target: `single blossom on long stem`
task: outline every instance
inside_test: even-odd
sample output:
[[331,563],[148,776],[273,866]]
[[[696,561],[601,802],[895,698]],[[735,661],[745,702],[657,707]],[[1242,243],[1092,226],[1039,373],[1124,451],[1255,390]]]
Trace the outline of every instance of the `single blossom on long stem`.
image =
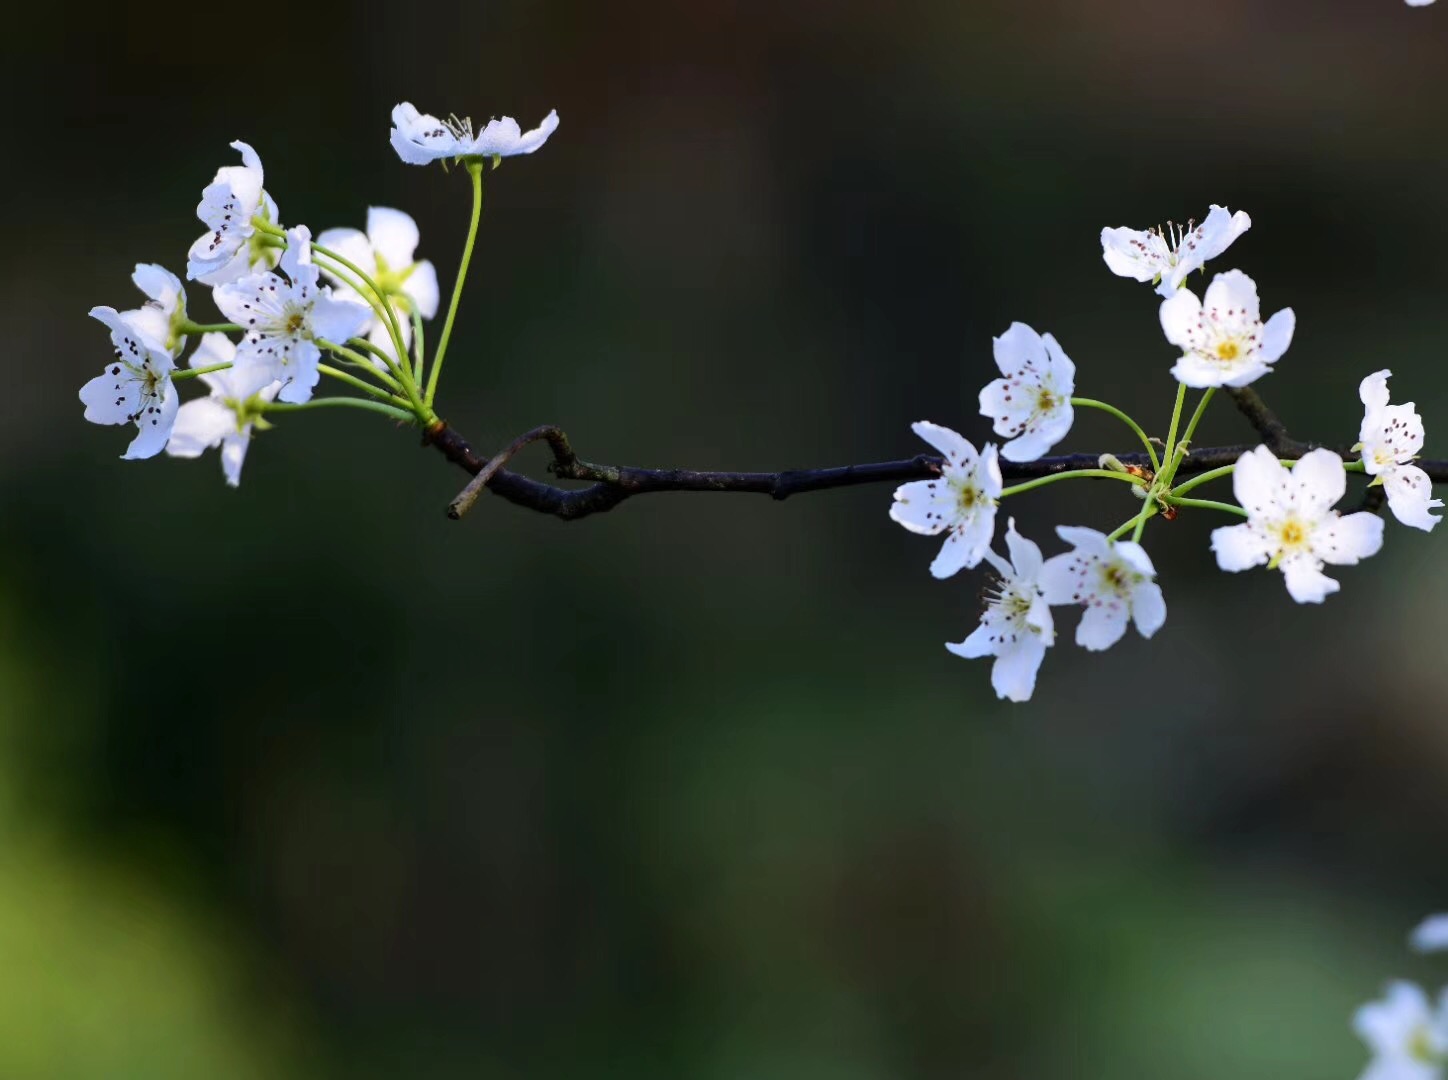
[[1073,546],[1073,550],[1046,560],[1039,581],[1045,600],[1052,605],[1081,605],[1084,609],[1075,637],[1077,644],[1091,651],[1105,650],[1121,639],[1131,621],[1143,638],[1151,638],[1165,622],[1166,608],[1162,591],[1155,581],[1155,568],[1141,544],[1130,541],[1113,541],[1099,531],[1085,527],[1059,526],[1056,531],[1060,538]]
[[1000,451],[1002,457],[1013,462],[1035,461],[1069,433],[1074,417],[1071,397],[1074,392],[1075,366],[1051,334],[1041,335],[1024,323],[1017,322],[993,342],[994,359],[1002,375],[979,392],[980,413],[994,420],[994,433],[1009,438]]
[[[415,311],[424,319],[433,319],[439,304],[439,286],[435,268],[429,260],[413,261],[419,241],[419,231],[415,220],[404,212],[392,208],[372,207],[368,211],[366,232],[348,228],[329,229],[318,235],[316,243],[340,255],[367,273],[377,285],[396,314],[404,346],[410,347],[412,336],[411,314]],[[386,321],[374,315],[367,335],[372,344],[391,356],[396,351]],[[340,296],[368,302],[354,290],[355,275],[326,265],[321,270],[338,284]]]
[[151,344],[112,307],[97,306],[89,313],[111,330],[114,357],[103,373],[87,382],[78,394],[85,407],[84,418],[89,422],[105,425],[134,423],[139,432],[121,457],[127,459],[141,459],[155,456],[166,444],[177,414],[179,395],[171,380],[174,364],[166,351]]
[[1358,1080],[1443,1080],[1444,1067],[1448,1062],[1448,995],[1443,996],[1435,1007],[1421,988],[1407,981],[1394,981],[1389,984],[1382,999],[1361,1006],[1353,1018],[1354,1029],[1374,1056]]
[[1442,518],[1429,512],[1444,505],[1442,500],[1432,498],[1432,482],[1424,471],[1412,463],[1423,447],[1425,439],[1423,422],[1413,402],[1391,406],[1387,381],[1392,372],[1385,368],[1368,376],[1360,383],[1360,397],[1366,409],[1360,428],[1359,448],[1366,473],[1385,488],[1389,508],[1400,523],[1430,532]]
[[276,205],[263,189],[264,171],[258,155],[248,143],[236,141],[229,145],[242,153],[243,165],[219,168],[212,183],[204,189],[196,214],[210,230],[194,242],[188,255],[187,277],[213,286],[236,280],[258,269],[267,269],[276,264],[277,252],[255,228],[253,222],[258,216],[275,224],[279,216]]
[[1353,565],[1381,550],[1384,523],[1379,516],[1364,511],[1341,516],[1333,508],[1346,492],[1346,475],[1342,460],[1332,451],[1320,448],[1303,456],[1290,471],[1265,446],[1260,446],[1240,456],[1233,474],[1234,494],[1249,516],[1246,523],[1214,529],[1210,541],[1221,569],[1236,572],[1264,564],[1282,571],[1288,592],[1298,603],[1320,603],[1341,586],[1322,572],[1324,565]]
[[[265,426],[261,406],[275,399],[281,387],[281,382],[266,379],[261,369],[231,368],[197,375],[211,390],[207,397],[194,399],[181,405],[166,448],[167,455],[184,458],[197,458],[207,449],[220,446],[223,471],[229,486],[238,487],[242,468],[254,428],[259,424]],[[235,362],[236,348],[223,333],[206,333],[189,360],[189,367],[200,368]]]
[[1255,282],[1243,272],[1233,270],[1215,276],[1201,301],[1189,289],[1181,289],[1160,306],[1160,322],[1168,340],[1184,351],[1171,373],[1180,382],[1192,388],[1243,387],[1271,371],[1292,341],[1296,318],[1291,308],[1278,311],[1264,324],[1260,316],[1260,306]]
[[408,101],[395,106],[392,113],[391,144],[403,162],[422,166],[438,160],[468,157],[498,158],[532,153],[542,146],[559,125],[557,110],[550,111],[538,127],[525,133],[511,116],[491,120],[475,133],[470,119],[452,116],[445,120],[420,112]]
[[973,444],[952,430],[923,420],[912,425],[912,430],[945,457],[938,479],[909,482],[896,489],[889,516],[909,531],[924,535],[949,534],[930,568],[934,577],[943,578],[979,564],[991,544],[998,501],[1003,485],[996,446],[989,444],[978,454]]
[[318,285],[318,270],[311,260],[309,229],[302,225],[287,232],[288,245],[280,263],[285,278],[273,272],[260,273],[216,288],[214,302],[228,318],[242,327],[245,334],[236,352],[236,368],[254,372],[263,384],[276,380],[283,384],[278,396],[282,402],[303,403],[309,400],[319,379],[320,348],[316,339],[341,342],[361,333],[372,319],[372,309],[357,302],[333,298],[330,288]]
[[1244,212],[1230,213],[1225,207],[1214,205],[1200,225],[1190,221],[1185,228],[1172,226],[1142,231],[1122,227],[1102,229],[1101,240],[1104,260],[1113,273],[1139,281],[1158,283],[1157,293],[1165,298],[1173,295],[1192,271],[1202,268],[1207,261],[1223,253],[1230,244],[1251,226],[1251,218]]
[[1011,519],[1005,536],[1010,562],[988,548],[983,555],[999,576],[986,592],[980,626],[961,643],[946,643],[947,650],[964,658],[996,657],[990,677],[999,698],[1021,703],[1031,698],[1045,650],[1054,643],[1054,626],[1050,608],[1040,590],[1039,579],[1044,562],[1039,546],[1018,534]]

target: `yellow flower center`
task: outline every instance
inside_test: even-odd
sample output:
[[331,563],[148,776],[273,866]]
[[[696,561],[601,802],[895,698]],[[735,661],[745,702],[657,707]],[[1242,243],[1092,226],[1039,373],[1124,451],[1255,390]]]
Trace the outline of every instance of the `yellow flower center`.
[[1240,354],[1240,348],[1236,340],[1227,340],[1218,343],[1216,350],[1217,358],[1224,362],[1232,361],[1238,358]]

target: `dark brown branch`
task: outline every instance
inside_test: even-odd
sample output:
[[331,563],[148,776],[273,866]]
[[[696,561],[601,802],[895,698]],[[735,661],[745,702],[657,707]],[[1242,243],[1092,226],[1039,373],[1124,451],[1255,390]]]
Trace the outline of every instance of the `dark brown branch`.
[[[440,421],[425,433],[424,441],[474,477],[489,472],[482,485],[468,485],[475,492],[482,486],[509,502],[570,521],[607,511],[634,495],[671,491],[725,491],[764,494],[778,500],[806,492],[866,484],[906,482],[938,476],[941,460],[938,456],[920,455],[902,460],[824,468],[761,472],[696,471],[592,464],[578,457],[563,430],[549,424],[525,433],[492,459],[481,458],[456,431]],[[1283,424],[1255,391],[1247,388],[1227,391],[1267,446],[1281,458],[1297,458],[1320,445],[1292,439]],[[588,487],[570,490],[522,476],[501,466],[519,451],[535,441],[547,441],[553,455],[548,470],[561,479],[588,482]],[[1070,454],[1024,463],[1000,461],[1003,478],[1010,484],[1071,470],[1099,467],[1099,454]],[[1232,463],[1256,444],[1192,449],[1176,473],[1183,479]],[[1448,483],[1448,461],[1418,461],[1434,483]],[[1115,454],[1123,465],[1150,469],[1150,460],[1144,452]],[[1358,456],[1346,447],[1330,447],[1348,462]],[[458,497],[449,508],[450,516],[460,516]]]

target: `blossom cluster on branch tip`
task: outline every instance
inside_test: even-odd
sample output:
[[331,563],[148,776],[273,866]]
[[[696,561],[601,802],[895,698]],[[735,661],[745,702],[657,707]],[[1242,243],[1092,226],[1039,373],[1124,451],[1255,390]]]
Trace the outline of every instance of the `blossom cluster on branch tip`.
[[[1153,563],[1140,541],[1151,518],[1174,519],[1183,509],[1212,509],[1244,520],[1212,531],[1210,546],[1222,571],[1264,566],[1280,571],[1293,601],[1318,604],[1341,587],[1323,568],[1352,565],[1382,549],[1385,522],[1371,511],[1340,514],[1335,505],[1346,495],[1348,469],[1364,472],[1384,488],[1392,514],[1403,524],[1430,531],[1437,521],[1430,477],[1412,462],[1424,444],[1423,423],[1412,404],[1390,405],[1386,369],[1364,378],[1359,391],[1365,410],[1351,467],[1333,450],[1315,449],[1296,460],[1280,461],[1266,444],[1243,454],[1235,464],[1178,481],[1198,424],[1217,388],[1243,388],[1271,372],[1288,350],[1295,330],[1295,313],[1286,307],[1263,321],[1256,282],[1238,269],[1216,274],[1201,299],[1184,284],[1188,275],[1222,253],[1252,224],[1249,215],[1214,205],[1201,225],[1145,231],[1107,228],[1100,234],[1104,261],[1115,274],[1158,286],[1160,327],[1180,355],[1168,373],[1176,384],[1176,399],[1165,439],[1154,438],[1122,410],[1097,399],[1076,397],[1076,368],[1056,338],[1017,321],[993,341],[993,359],[1000,374],[979,392],[979,409],[1005,443],[981,448],[951,428],[924,420],[912,429],[943,455],[936,478],[903,484],[895,493],[889,516],[911,532],[946,537],[929,570],[938,579],[987,563],[997,575],[987,589],[980,627],[949,651],[966,658],[995,657],[991,681],[999,697],[1021,702],[1031,697],[1042,660],[1056,633],[1051,607],[1080,606],[1075,642],[1095,652],[1119,642],[1131,623],[1148,639],[1165,624],[1166,606]],[[1054,531],[1072,550],[1048,558],[1010,522],[1005,538],[1009,561],[992,549],[998,506],[1005,498],[1074,477],[1125,481],[1133,497],[1126,520],[1111,532],[1064,524]],[[1065,438],[1082,408],[1104,411],[1125,423],[1141,442],[1152,467],[1125,467],[1113,455],[1102,455],[1099,468],[1056,471],[1011,487],[1003,486],[1000,462],[1036,462]],[[1188,496],[1199,485],[1231,475],[1236,505]],[[1202,391],[1189,418],[1182,423],[1187,389]]]
[[[219,446],[226,483],[236,486],[252,435],[269,427],[268,414],[306,407],[341,404],[372,410],[408,423],[433,423],[432,401],[467,258],[454,286],[454,301],[440,342],[429,359],[414,328],[437,314],[441,300],[433,263],[415,258],[420,238],[416,221],[400,209],[369,207],[365,230],[332,227],[313,240],[307,225],[284,226],[258,153],[249,143],[234,141],[242,163],[222,166],[205,187],[195,213],[207,229],[187,252],[186,278],[210,287],[213,302],[227,322],[209,326],[193,321],[183,281],[158,264],[137,264],[133,279],[147,301],[127,312],[101,305],[90,312],[111,331],[113,359],[79,391],[88,422],[135,425],[137,432],[123,456],[131,459],[157,456],[193,457]],[[393,112],[392,144],[403,161],[415,163],[458,157],[498,157],[534,152],[559,125],[554,111],[537,130],[523,134],[511,117],[491,122],[474,135],[468,121],[439,122],[403,102]],[[313,397],[324,374],[360,396]],[[181,405],[178,384],[195,376],[210,393]],[[474,211],[466,250],[470,254],[476,232],[482,182],[474,176]],[[184,365],[177,366],[198,334],[199,342]]]
[[[1448,1070],[1448,987],[1443,988],[1435,1002],[1417,983],[1394,979],[1388,983],[1381,998],[1360,1006],[1353,1018],[1353,1028],[1373,1055],[1358,1080],[1443,1080]],[[1448,914],[1428,917],[1410,936],[1410,946],[1417,951],[1427,953],[1448,949]]]

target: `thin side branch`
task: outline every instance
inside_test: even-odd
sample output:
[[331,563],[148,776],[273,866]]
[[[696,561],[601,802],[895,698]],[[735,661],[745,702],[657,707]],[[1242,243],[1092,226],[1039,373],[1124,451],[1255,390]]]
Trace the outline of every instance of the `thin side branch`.
[[[460,434],[440,420],[424,434],[424,442],[475,478],[448,508],[449,517],[460,517],[484,488],[514,504],[570,521],[608,511],[632,496],[660,492],[699,491],[756,493],[782,500],[796,494],[866,484],[899,484],[940,475],[941,457],[921,454],[904,460],[774,472],[703,471],[594,464],[579,458],[563,430],[549,424],[524,433],[492,458],[481,458]],[[1292,439],[1282,422],[1255,391],[1246,388],[1227,391],[1272,453],[1287,459],[1299,458],[1319,445]],[[1084,453],[1050,457],[1024,463],[1001,461],[1002,476],[1009,484],[1071,470],[1099,468],[1099,454]],[[547,442],[553,457],[547,468],[558,479],[586,482],[586,487],[570,489],[529,478],[503,467],[515,454],[534,442]],[[1175,474],[1182,479],[1233,463],[1256,444],[1192,449]],[[1434,483],[1448,483],[1448,461],[1422,460],[1417,462]],[[1151,469],[1151,462],[1145,453],[1115,453],[1122,465]],[[1381,506],[1377,488],[1369,488],[1365,509]],[[1346,447],[1330,447],[1347,462],[1358,456]]]

